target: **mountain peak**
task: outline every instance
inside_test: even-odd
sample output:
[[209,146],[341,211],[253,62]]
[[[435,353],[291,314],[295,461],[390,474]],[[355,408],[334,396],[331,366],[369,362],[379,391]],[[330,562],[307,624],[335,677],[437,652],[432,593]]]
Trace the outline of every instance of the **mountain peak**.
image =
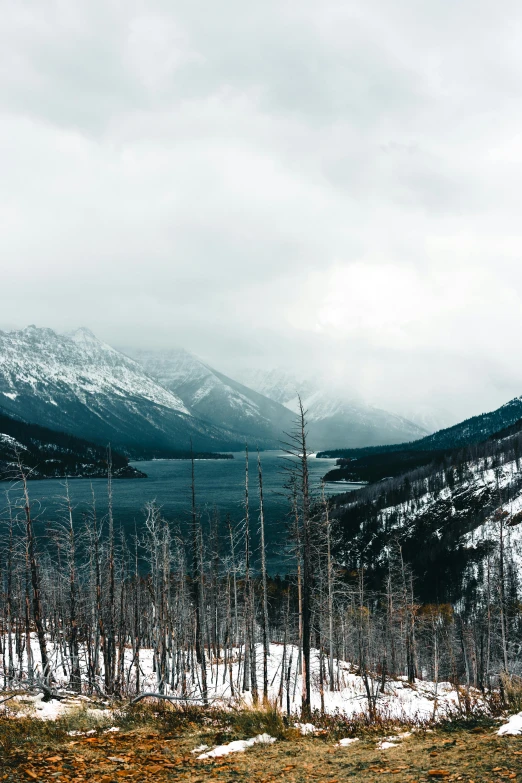
[[16,330],[8,334],[13,335],[21,335],[25,338],[40,338],[45,337],[53,339],[57,337],[57,333],[51,329],[47,327],[38,327],[32,324],[20,330]]
[[110,441],[115,444],[143,444],[169,448],[185,446],[191,433],[206,448],[215,439],[225,443],[228,436],[223,430],[213,435],[212,428],[202,422],[186,423],[192,415],[180,398],[164,388],[148,375],[139,364],[97,339],[91,331],[84,327],[71,334],[58,334],[52,330],[32,325],[23,330],[0,335],[0,407],[10,415],[20,416],[42,426],[50,426],[99,442]]
[[100,340],[96,336],[89,328],[82,326],[67,335],[76,343],[94,343],[99,344]]

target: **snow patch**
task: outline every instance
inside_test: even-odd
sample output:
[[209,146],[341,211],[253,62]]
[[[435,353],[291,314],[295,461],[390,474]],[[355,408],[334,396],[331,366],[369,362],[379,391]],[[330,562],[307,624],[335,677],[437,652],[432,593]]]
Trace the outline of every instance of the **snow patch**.
[[313,724],[309,723],[295,723],[293,726],[299,730],[300,734],[305,735],[315,734],[319,732],[319,729],[314,726]]
[[6,444],[10,447],[14,449],[22,450],[26,450],[26,447],[14,438],[8,434],[0,433],[0,441]]
[[1,392],[13,401],[23,392],[36,397],[44,402],[59,406],[63,400],[79,400],[85,404],[95,401],[98,409],[109,403],[117,396],[127,400],[144,400],[188,416],[192,415],[180,398],[160,385],[146,373],[140,364],[97,339],[90,331],[84,328],[71,335],[60,335],[51,330],[29,327],[24,330],[7,333],[0,332],[0,380],[9,388],[17,391]]
[[243,752],[248,748],[252,747],[257,744],[271,744],[276,741],[276,739],[265,733],[256,736],[247,740],[238,740],[224,745],[218,746],[212,750],[199,755],[198,759],[203,760],[209,758],[213,758],[225,756],[237,752]]
[[499,736],[506,735],[518,735],[522,734],[522,711],[520,713],[513,715],[509,718],[507,723],[501,726],[497,733]]
[[68,732],[67,731],[68,736],[86,736],[94,734],[96,734],[96,729],[92,729],[84,732],[77,730],[72,730]]

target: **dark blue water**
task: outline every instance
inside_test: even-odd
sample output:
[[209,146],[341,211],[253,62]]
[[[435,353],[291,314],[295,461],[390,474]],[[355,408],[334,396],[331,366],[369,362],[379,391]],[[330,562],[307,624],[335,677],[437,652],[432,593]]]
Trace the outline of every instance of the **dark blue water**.
[[[191,463],[187,460],[156,460],[134,464],[148,475],[148,479],[126,479],[113,481],[113,508],[115,523],[131,534],[143,525],[145,503],[154,500],[160,506],[164,517],[179,524],[182,532],[186,534],[191,511]],[[245,517],[245,453],[236,453],[233,460],[197,460],[195,464],[196,500],[202,519],[203,527],[208,526],[211,515],[217,511],[223,523],[228,513],[233,523],[240,523]],[[284,468],[290,465],[283,452],[269,451],[261,453],[268,560],[271,572],[284,572],[288,565],[284,551],[290,505],[284,485],[289,478]],[[63,482],[59,480],[30,481],[29,488],[33,512],[40,524],[51,521],[59,514],[64,492]],[[69,490],[76,518],[79,523],[91,504],[91,485],[94,490],[98,516],[107,512],[107,484],[105,480],[69,479]],[[249,503],[251,524],[255,546],[259,515],[257,454],[249,454]],[[319,496],[322,476],[335,465],[335,460],[310,458],[308,462],[312,492]],[[326,494],[336,494],[351,487],[328,484]],[[12,490],[13,501],[18,491]]]

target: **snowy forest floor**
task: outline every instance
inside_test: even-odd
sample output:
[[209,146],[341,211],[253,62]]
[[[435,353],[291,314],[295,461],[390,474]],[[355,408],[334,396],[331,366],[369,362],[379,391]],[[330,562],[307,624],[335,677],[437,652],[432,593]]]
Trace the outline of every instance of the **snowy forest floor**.
[[[522,780],[522,736],[498,736],[498,722],[484,718],[443,724],[431,730],[423,728],[408,732],[396,724],[382,724],[370,727],[329,718],[320,734],[303,735],[274,710],[225,711],[195,708],[177,709],[164,704],[153,703],[112,715],[111,724],[100,724],[93,730],[82,714],[52,721],[0,718],[0,780],[10,783],[65,781],[69,783],[116,783],[120,781],[212,783],[235,781],[241,783],[281,781],[291,783],[334,783],[378,780],[385,773],[391,780],[411,783],[437,779],[478,783]],[[204,745],[210,748],[261,734],[269,734],[276,740],[269,744],[257,744],[243,752],[203,759],[198,758]],[[339,740],[352,737],[352,743],[343,746]]]

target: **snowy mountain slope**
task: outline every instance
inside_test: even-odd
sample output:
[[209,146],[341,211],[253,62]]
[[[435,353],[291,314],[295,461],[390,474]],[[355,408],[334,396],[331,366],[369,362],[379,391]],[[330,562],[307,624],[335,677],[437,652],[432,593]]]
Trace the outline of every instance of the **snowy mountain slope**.
[[292,414],[282,405],[220,373],[189,352],[182,349],[173,349],[165,352],[141,351],[132,351],[131,355],[142,364],[146,372],[182,400],[189,410],[201,418],[217,426],[224,426],[250,442],[252,446],[258,445],[262,447],[278,447],[283,437],[283,432],[292,426]]
[[228,432],[211,426],[193,416],[181,399],[149,376],[139,364],[97,339],[88,329],[82,328],[70,335],[59,335],[52,330],[31,326],[23,330],[9,333],[0,332],[0,408],[9,414],[40,425],[65,431],[101,443],[111,441],[113,445],[133,450],[187,448],[191,436],[197,449],[231,448],[237,441]]
[[404,560],[410,564],[424,592],[420,597],[424,600],[456,601],[472,589],[486,556],[498,550],[499,526],[499,513],[505,512],[505,543],[511,557],[521,564],[522,520],[522,421],[507,430],[465,450],[459,449],[432,463],[394,478],[374,483],[354,494],[342,496],[337,499],[335,514],[341,532],[346,559],[353,565],[362,555],[370,572],[383,575],[389,566],[389,555],[400,548]]
[[315,450],[329,448],[368,446],[395,443],[397,439],[406,441],[424,437],[426,430],[404,418],[348,397],[319,387],[313,380],[295,377],[285,371],[275,370],[267,372],[255,371],[245,371],[244,377],[246,382],[271,399],[277,400],[295,414],[298,410],[300,394],[307,416],[310,446]]

